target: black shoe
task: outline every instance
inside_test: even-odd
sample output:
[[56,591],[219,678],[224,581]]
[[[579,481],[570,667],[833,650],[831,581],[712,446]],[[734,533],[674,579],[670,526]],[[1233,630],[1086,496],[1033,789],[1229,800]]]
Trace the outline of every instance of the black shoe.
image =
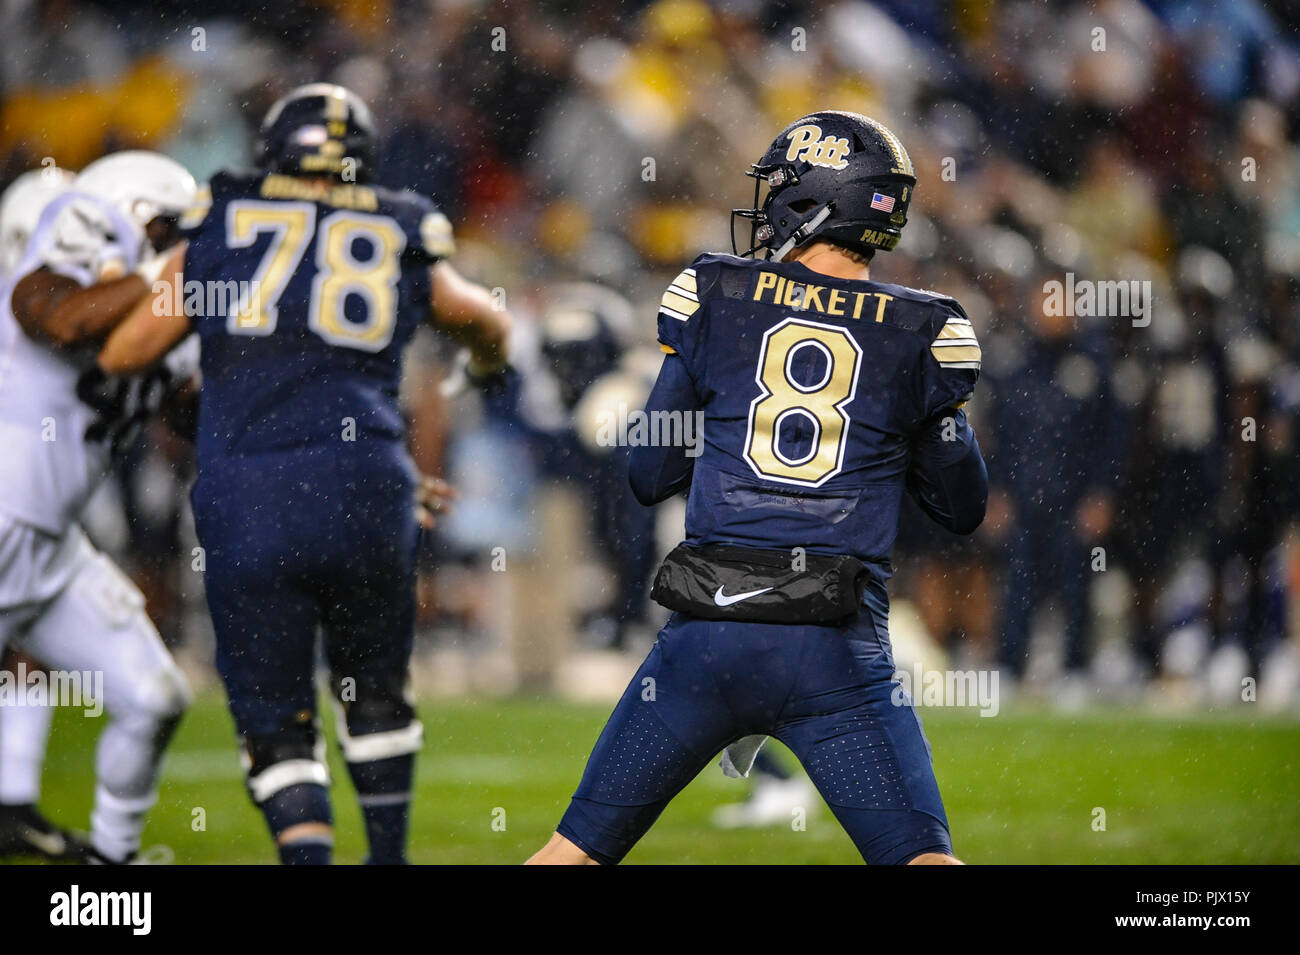
[[108,857],[90,845],[87,845],[84,857],[80,861],[90,865],[171,865],[174,861],[174,854],[169,847],[161,845],[152,846],[148,848],[132,852],[126,858],[119,860]]
[[0,856],[23,856],[61,862],[78,862],[86,860],[90,846],[80,837],[51,823],[31,804],[0,804]]

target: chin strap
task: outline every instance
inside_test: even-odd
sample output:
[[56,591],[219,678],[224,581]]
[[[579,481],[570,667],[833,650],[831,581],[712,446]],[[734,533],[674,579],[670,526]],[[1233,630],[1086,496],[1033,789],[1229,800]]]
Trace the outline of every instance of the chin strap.
[[787,254],[795,247],[810,238],[815,231],[829,216],[833,209],[833,204],[829,203],[808,222],[796,229],[785,243],[773,253],[773,260],[782,261]]

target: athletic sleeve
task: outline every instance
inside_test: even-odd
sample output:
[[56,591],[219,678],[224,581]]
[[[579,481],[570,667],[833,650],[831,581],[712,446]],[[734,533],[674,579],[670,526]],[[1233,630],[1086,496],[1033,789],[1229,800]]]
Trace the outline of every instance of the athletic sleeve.
[[[637,501],[647,506],[658,503],[689,487],[698,449],[668,444],[663,446],[639,445],[632,447],[629,453],[629,482]],[[659,375],[647,401],[645,412],[647,418],[661,411],[692,415],[700,404],[693,382],[680,356],[668,353],[664,358]]]
[[906,483],[909,492],[925,512],[940,525],[956,533],[969,534],[977,528],[984,518],[988,493],[988,475],[975,433],[968,421],[964,410],[958,409],[936,415],[918,433],[911,442],[911,457]]
[[959,305],[950,298],[935,303],[941,310],[943,321],[923,358],[925,387],[923,417],[927,420],[939,412],[959,407],[971,397],[980,372],[981,362],[981,349],[971,322]]
[[430,199],[412,192],[404,194],[409,204],[403,211],[402,220],[408,231],[407,255],[430,265],[455,254],[455,243],[453,229],[449,219]]
[[680,355],[689,368],[702,321],[700,293],[701,282],[696,267],[698,261],[680,272],[668,287],[661,299],[658,314],[658,341],[665,352]]

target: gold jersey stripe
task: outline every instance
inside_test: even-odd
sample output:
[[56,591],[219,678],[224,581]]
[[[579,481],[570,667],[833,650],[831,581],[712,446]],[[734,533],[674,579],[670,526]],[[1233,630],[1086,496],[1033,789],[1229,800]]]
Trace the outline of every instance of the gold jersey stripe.
[[688,317],[696,312],[699,307],[699,303],[670,290],[664,294],[661,304],[664,308],[683,314]]
[[974,339],[973,329],[969,324],[961,325],[953,323],[946,324],[939,334],[937,340],[956,339]]
[[956,363],[979,362],[981,358],[981,350],[978,345],[961,345],[942,347],[936,344],[931,346],[932,355],[942,364],[949,365]]
[[680,287],[691,292],[698,292],[696,275],[694,270],[688,268],[679,274],[672,284]]
[[455,243],[451,223],[442,212],[427,213],[422,219],[419,228],[422,243],[427,253],[436,258],[449,258],[455,254]]
[[183,229],[193,229],[202,223],[210,210],[212,199],[210,187],[206,185],[198,187],[193,202],[180,218],[179,227]]

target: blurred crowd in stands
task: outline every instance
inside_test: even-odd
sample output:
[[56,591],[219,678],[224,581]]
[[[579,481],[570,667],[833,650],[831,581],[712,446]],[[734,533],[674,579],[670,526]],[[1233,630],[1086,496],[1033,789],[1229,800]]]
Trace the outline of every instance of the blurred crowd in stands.
[[[329,78],[370,101],[385,137],[379,180],[432,195],[456,224],[461,269],[503,292],[521,322],[514,348],[526,385],[520,407],[501,412],[439,389],[451,357],[437,341],[422,341],[412,355],[408,393],[418,462],[461,488],[456,510],[424,544],[422,645],[461,651],[464,689],[552,687],[576,649],[645,646],[661,616],[645,595],[656,559],[680,534],[680,503],[649,512],[628,498],[621,451],[593,440],[601,409],[642,401],[656,372],[654,306],[671,276],[700,251],[730,250],[729,212],[753,198],[744,171],[789,120],[819,107],[858,110],[886,122],[909,148],[920,179],[903,243],[871,264],[874,279],[944,291],[963,303],[983,343],[983,378],[970,407],[993,483],[986,522],[972,538],[958,539],[908,512],[895,554],[897,626],[961,666],[996,666],[1060,703],[1150,690],[1225,700],[1300,698],[1300,72],[1300,12],[1283,2],[1194,0],[919,0],[677,0],[592,4],[474,0],[320,0],[313,2],[15,0],[1,14],[0,186],[49,157],[74,170],[113,148],[157,148],[187,164],[197,178],[249,161],[258,118],[277,96],[300,82]],[[163,632],[178,646],[204,647],[206,624],[186,502],[189,449],[159,427],[130,456],[86,518],[93,534],[137,575]],[[1145,312],[1059,308],[1051,284],[1123,283],[1150,290]]]

